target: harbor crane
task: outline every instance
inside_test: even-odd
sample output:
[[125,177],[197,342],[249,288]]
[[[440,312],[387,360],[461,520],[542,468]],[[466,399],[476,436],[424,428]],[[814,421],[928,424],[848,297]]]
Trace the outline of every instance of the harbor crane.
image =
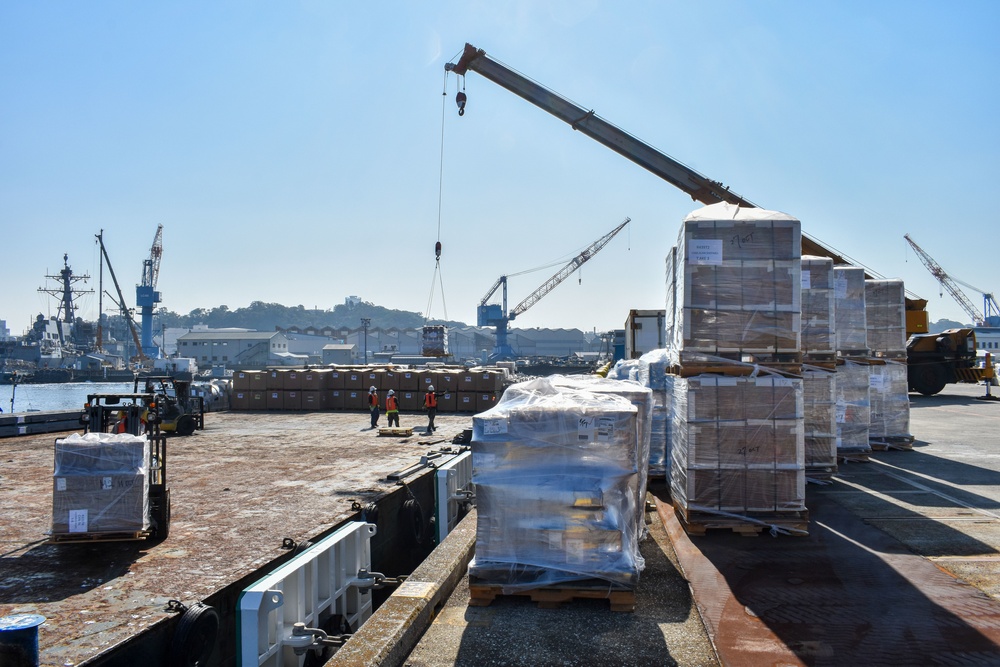
[[[515,359],[516,355],[508,341],[508,323],[526,311],[561,283],[595,255],[631,221],[627,217],[623,222],[586,248],[510,311],[507,310],[507,275],[500,276],[480,302],[477,311],[477,326],[496,326],[495,347],[488,361]],[[502,287],[502,304],[488,304],[488,300]]]
[[142,351],[148,358],[160,358],[159,349],[153,344],[152,335],[153,307],[161,301],[160,294],[156,289],[162,251],[162,223],[157,228],[148,258],[143,261],[142,281],[136,288],[136,305],[140,308],[141,340]]
[[[951,276],[907,234],[903,234],[905,239],[931,274],[969,316],[977,326],[983,326],[1000,319],[1000,309],[992,294],[956,279]],[[959,288],[960,284],[983,295],[984,307],[982,313],[978,310],[964,292]]]
[[117,303],[121,316],[125,322],[131,334],[133,340],[137,348],[137,358],[141,361],[147,361],[148,358],[143,351],[134,321],[125,301],[124,297],[114,271],[103,240],[103,229],[99,234],[95,235],[99,243],[101,252],[110,274],[118,297]]

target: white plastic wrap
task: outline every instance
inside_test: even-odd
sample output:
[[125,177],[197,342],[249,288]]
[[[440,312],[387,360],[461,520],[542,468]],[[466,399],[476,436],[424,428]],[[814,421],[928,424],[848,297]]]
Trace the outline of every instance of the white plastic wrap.
[[850,266],[836,266],[834,270],[835,325],[838,354],[867,356],[867,324],[865,298],[865,273],[863,268]]
[[775,512],[805,510],[805,478],[802,380],[774,376],[736,377],[702,375],[694,378],[674,378],[673,407],[671,425],[671,458],[670,477],[672,497],[678,506],[690,512],[723,512],[757,516]]
[[799,353],[801,327],[800,222],[784,213],[736,207],[728,204],[715,204],[692,212],[683,222],[675,253],[668,255],[667,319],[668,347],[674,356],[673,363],[681,363],[684,351],[726,355],[737,353],[771,354],[776,353]]
[[865,301],[867,328],[867,345],[873,356],[894,359],[906,359],[906,333],[905,290],[903,280],[865,280]]
[[838,456],[871,452],[869,441],[870,420],[869,365],[847,361],[837,365],[836,394],[837,446]]
[[66,438],[56,440],[53,479],[53,509],[52,534],[137,532],[149,529],[148,473],[149,469],[149,447],[145,437],[126,434],[89,433],[85,435],[74,434]]
[[802,324],[801,343],[803,355],[807,360],[811,355],[827,356],[835,353],[836,339],[834,324],[834,283],[833,259],[813,256],[802,256],[801,264],[802,306]]
[[[473,481],[476,486],[478,516],[475,560],[470,565],[470,574],[485,582],[512,590],[596,579],[626,586],[634,586],[645,563],[637,547],[644,529],[644,489],[648,457],[649,414],[640,418],[640,409],[617,393],[580,389],[554,384],[549,378],[509,386],[497,406],[473,417]],[[646,404],[651,404],[651,391],[629,383],[627,393],[644,395]],[[609,385],[623,384],[604,380]]]
[[873,364],[869,368],[870,424],[869,438],[873,440],[901,438],[910,438],[910,405],[908,395],[907,365],[903,362],[887,361],[883,364]]
[[652,410],[650,438],[649,474],[662,480],[666,477],[669,460],[667,431],[669,426],[668,383],[670,364],[669,355],[666,348],[645,353],[638,359],[618,361],[606,377],[612,380],[633,381],[652,390]]
[[836,385],[837,373],[831,370],[812,368],[807,368],[802,371],[805,439],[805,463],[807,474],[811,471],[821,472],[825,474],[837,472],[837,434]]

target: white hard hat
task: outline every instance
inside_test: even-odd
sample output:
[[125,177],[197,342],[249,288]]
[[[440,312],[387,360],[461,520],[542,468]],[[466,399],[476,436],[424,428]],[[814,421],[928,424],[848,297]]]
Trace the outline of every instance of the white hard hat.
[[429,385],[428,388],[429,391],[434,391],[434,387],[433,385]]
[[389,396],[393,396],[395,391],[390,389],[387,394]]
[[370,393],[372,393],[376,391],[376,387],[375,386],[371,386],[369,390]]

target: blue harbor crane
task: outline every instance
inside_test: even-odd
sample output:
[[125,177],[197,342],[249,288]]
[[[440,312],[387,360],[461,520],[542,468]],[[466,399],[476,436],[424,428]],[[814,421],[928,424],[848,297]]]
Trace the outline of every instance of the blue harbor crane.
[[154,344],[152,339],[153,317],[154,306],[161,301],[160,293],[156,288],[162,252],[162,223],[157,228],[153,243],[150,250],[149,257],[143,261],[142,281],[136,288],[136,305],[140,308],[141,318],[141,348],[146,357],[154,359],[160,357],[160,351]]
[[[631,221],[628,217],[619,225],[586,248],[555,274],[511,310],[507,311],[507,275],[500,276],[480,302],[477,311],[477,326],[496,326],[495,347],[489,358],[490,362],[513,359],[517,356],[508,342],[508,323],[527,310],[595,255]],[[502,304],[487,303],[502,286]]]

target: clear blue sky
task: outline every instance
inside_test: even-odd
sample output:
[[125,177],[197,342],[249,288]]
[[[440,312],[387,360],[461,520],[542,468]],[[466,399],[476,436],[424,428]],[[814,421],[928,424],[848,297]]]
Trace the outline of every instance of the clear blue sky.
[[[158,224],[165,226],[159,285],[165,308],[184,314],[198,307],[243,307],[255,300],[330,309],[351,295],[385,306],[475,323],[475,305],[498,276],[567,260],[627,216],[634,222],[581,270],[515,321],[519,327],[621,328],[630,308],[664,308],[664,260],[684,216],[699,206],[683,193],[473,72],[466,78],[467,113],[456,116],[454,76],[443,107],[444,66],[468,42],[759,204],[800,218],[804,231],[929,300],[930,317],[969,320],[919,262],[902,238],[907,231],[953,276],[988,291],[1000,288],[993,256],[999,232],[993,201],[999,176],[1000,2],[655,2],[576,0],[501,2],[57,2],[9,0],[0,4],[0,230],[0,317],[19,335],[38,313],[55,314],[55,300],[37,292],[68,252],[74,271],[98,276],[95,235],[101,230],[129,303]],[[511,307],[557,268],[510,278]],[[81,316],[97,318],[97,295],[79,300]],[[440,223],[442,289],[432,279]]]

